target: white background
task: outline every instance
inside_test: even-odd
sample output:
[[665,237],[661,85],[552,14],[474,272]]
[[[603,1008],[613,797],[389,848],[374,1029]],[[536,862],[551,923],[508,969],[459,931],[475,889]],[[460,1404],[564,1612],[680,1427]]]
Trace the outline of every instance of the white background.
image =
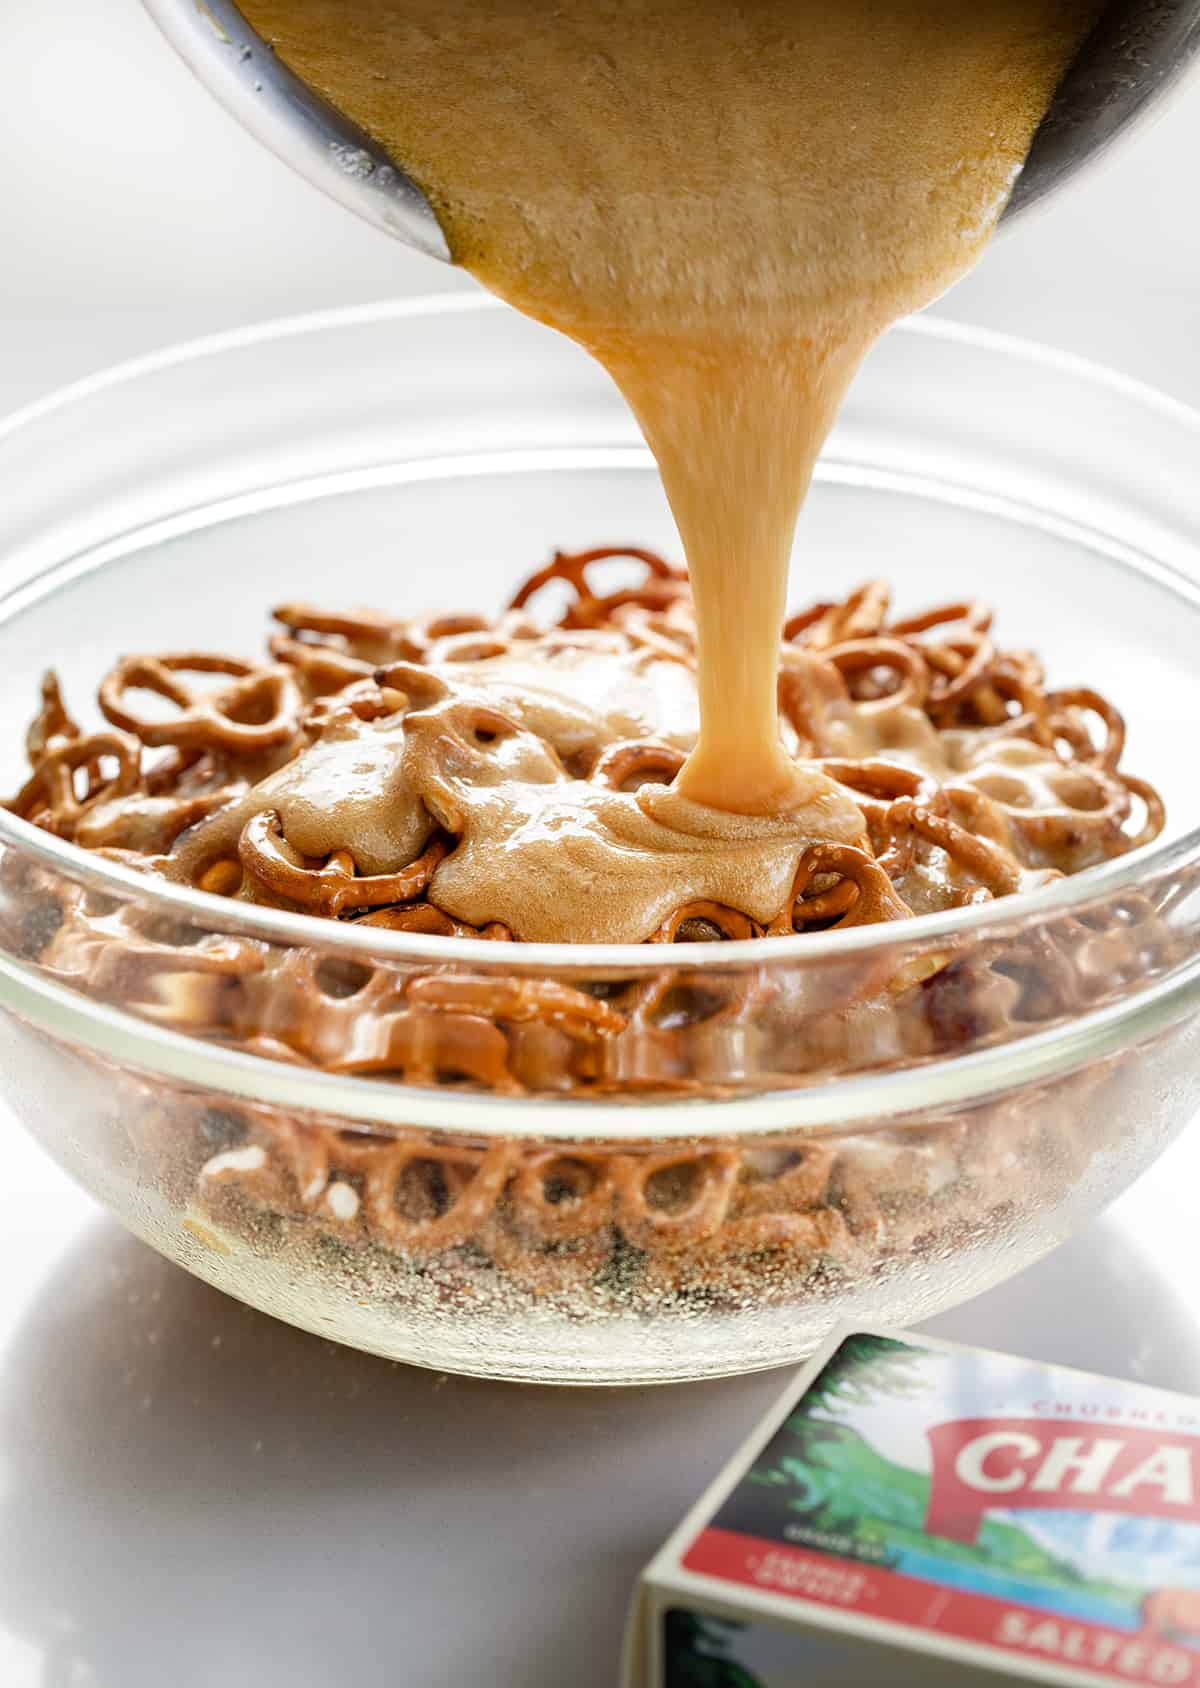
[[[9,1688],[316,1688],[319,1684],[611,1688],[621,1612],[637,1568],[779,1387],[778,1376],[664,1391],[569,1394],[477,1384],[391,1367],[301,1336],[217,1297],[126,1238],[0,1116],[0,1686]],[[118,359],[182,338],[268,316],[471,283],[392,244],[318,196],[233,127],[161,44],[133,0],[6,0],[0,25],[0,409]],[[938,308],[953,317],[1057,343],[1200,402],[1200,224],[1195,187],[1200,135],[1200,87],[1052,208],[1007,231],[977,272]],[[1041,1266],[935,1328],[1023,1352],[1200,1391],[1196,1305],[1200,1152],[1185,1140],[1104,1220]]]

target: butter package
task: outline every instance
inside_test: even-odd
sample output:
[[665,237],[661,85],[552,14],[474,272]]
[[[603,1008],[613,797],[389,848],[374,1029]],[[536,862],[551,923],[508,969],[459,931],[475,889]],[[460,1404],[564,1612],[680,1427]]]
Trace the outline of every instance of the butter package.
[[857,1688],[878,1682],[897,1688],[950,1688],[950,1684],[1200,1684],[1200,1401],[1143,1386],[903,1333],[852,1328],[831,1338],[642,1574],[626,1637],[625,1688]]

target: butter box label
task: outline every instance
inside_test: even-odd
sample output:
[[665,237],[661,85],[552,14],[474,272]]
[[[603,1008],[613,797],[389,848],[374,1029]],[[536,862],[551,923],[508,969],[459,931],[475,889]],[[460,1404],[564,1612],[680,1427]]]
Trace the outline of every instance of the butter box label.
[[681,1568],[798,1608],[833,1610],[970,1645],[973,1655],[1053,1666],[1077,1679],[1200,1685],[1200,1407],[1183,1397],[983,1351],[921,1344],[920,1340],[858,1332],[845,1336],[708,1522],[684,1545]]

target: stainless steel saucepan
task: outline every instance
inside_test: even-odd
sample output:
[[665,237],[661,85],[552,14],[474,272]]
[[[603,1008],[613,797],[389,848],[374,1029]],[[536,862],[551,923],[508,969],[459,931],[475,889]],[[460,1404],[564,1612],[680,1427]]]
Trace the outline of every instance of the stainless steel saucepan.
[[[180,54],[229,111],[279,156],[337,200],[414,248],[448,262],[450,257],[445,238],[423,193],[389,154],[284,66],[229,0],[144,0],[144,4]],[[1200,47],[1200,0],[1111,0],[1064,79],[1039,130],[1005,214],[1008,219],[1058,187],[1144,114],[1193,62]]]

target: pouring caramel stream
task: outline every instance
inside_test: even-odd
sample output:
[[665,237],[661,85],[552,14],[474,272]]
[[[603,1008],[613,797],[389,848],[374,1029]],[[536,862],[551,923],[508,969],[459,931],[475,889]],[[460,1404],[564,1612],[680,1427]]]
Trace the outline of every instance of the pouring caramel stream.
[[1096,8],[1085,0],[717,0],[580,0],[568,6],[510,0],[243,0],[247,16],[294,70],[385,145],[428,195],[456,260],[512,305],[573,337],[605,366],[630,402],[657,461],[688,559],[699,626],[700,739],[675,784],[680,800],[733,814],[767,816],[808,810],[829,791],[825,775],[794,760],[781,742],[775,689],[794,527],[816,458],[858,364],[886,325],[939,295],[974,262],[999,217],[1039,121]]

